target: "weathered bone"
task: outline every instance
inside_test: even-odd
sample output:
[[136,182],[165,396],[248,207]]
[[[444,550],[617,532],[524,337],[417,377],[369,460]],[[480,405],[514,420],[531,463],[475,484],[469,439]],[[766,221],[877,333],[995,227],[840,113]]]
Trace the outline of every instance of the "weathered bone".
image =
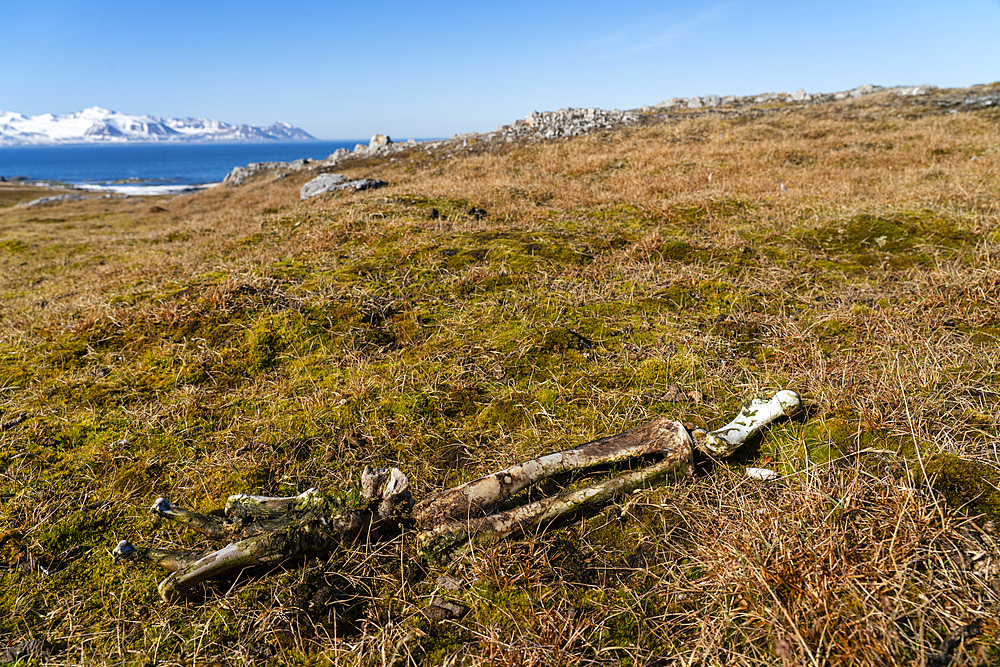
[[[661,419],[643,427],[572,450],[549,456],[549,468],[539,467],[543,472],[533,482],[553,474],[585,466],[579,462],[589,459],[587,455],[577,456],[587,447],[619,438],[627,442],[641,434],[649,438],[650,450],[662,454],[663,458],[654,464],[580,489],[566,492],[509,510],[485,516],[468,516],[464,519],[448,517],[448,509],[465,506],[469,515],[472,510],[467,494],[446,494],[444,503],[427,503],[440,508],[437,516],[424,513],[417,519],[421,532],[416,536],[419,551],[432,560],[440,560],[459,550],[465,541],[492,541],[505,534],[524,534],[574,512],[603,503],[615,495],[628,492],[671,473],[690,474],[692,462],[692,439],[681,423]],[[590,465],[600,465],[629,457],[610,454],[603,456],[593,456]],[[497,496],[508,497],[508,470],[498,474],[504,476]],[[464,486],[479,490],[492,488],[478,483],[486,477]],[[643,450],[636,444],[635,451]],[[525,468],[515,472],[523,473]]]
[[801,406],[801,398],[796,392],[789,390],[781,390],[768,399],[754,398],[742,408],[741,412],[728,424],[710,432],[699,429],[692,431],[695,447],[707,454],[719,457],[727,457],[773,422],[783,416],[792,416]]
[[[590,507],[673,473],[691,473],[693,447],[716,456],[727,456],[773,421],[798,409],[802,402],[796,393],[785,389],[768,400],[753,399],[730,424],[711,432],[662,418],[648,424],[571,449],[533,459],[451,489],[432,494],[413,509],[419,550],[435,561],[461,550],[465,543],[542,530],[556,520],[585,507]],[[324,553],[362,538],[377,539],[396,527],[413,504],[407,477],[398,469],[374,469],[366,466],[361,476],[361,494],[368,505],[348,512],[341,511],[314,488],[296,496],[280,498],[242,494],[228,497],[223,518],[186,511],[159,497],[151,509],[155,514],[186,525],[217,541],[233,540],[219,550],[204,552],[137,548],[123,540],[112,551],[117,558],[155,562],[172,572],[157,587],[164,600],[177,600],[197,584],[249,566],[271,564],[296,556]],[[608,480],[497,512],[496,507],[527,487],[553,475],[654,455],[657,461]]]
[[152,513],[188,526],[216,541],[231,539],[237,540],[215,551],[201,552],[137,548],[126,541],[120,542],[111,553],[117,558],[131,560],[149,560],[173,572],[157,586],[164,601],[176,601],[195,585],[246,567],[272,564],[297,556],[328,553],[339,545],[352,543],[370,534],[382,534],[399,521],[399,515],[409,509],[411,503],[406,476],[396,468],[385,472],[380,495],[372,498],[368,506],[343,513],[334,513],[328,499],[313,489],[293,497],[279,498],[241,494],[231,496],[226,503],[226,519],[186,511],[159,497],[151,508]]

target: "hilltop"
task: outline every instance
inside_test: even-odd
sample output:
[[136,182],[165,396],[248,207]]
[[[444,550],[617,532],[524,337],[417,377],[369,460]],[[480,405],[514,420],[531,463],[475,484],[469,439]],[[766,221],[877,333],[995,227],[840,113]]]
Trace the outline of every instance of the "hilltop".
[[[0,184],[0,306],[0,657],[50,664],[477,664],[976,665],[1000,662],[1000,482],[996,446],[1000,416],[1000,115],[997,84],[959,90],[871,90],[855,96],[684,101],[626,111],[575,110],[541,113],[490,132],[413,145],[377,140],[324,161],[265,165],[228,184],[190,195],[65,201],[30,207],[12,205],[40,195],[21,185]],[[113,563],[108,552],[119,541],[196,550],[207,543],[150,515],[157,496],[207,514],[233,494],[355,491],[364,466],[401,468],[418,498],[510,464],[645,424],[660,414],[712,429],[728,421],[749,396],[782,388],[798,390],[807,408],[727,460],[698,457],[693,477],[661,482],[525,538],[482,546],[444,565],[419,561],[410,535],[242,575],[177,606],[159,600],[155,566]],[[300,199],[303,186],[319,175],[387,183]],[[553,480],[542,493],[589,484],[597,477],[582,475]],[[747,468],[772,470],[777,480],[751,478]]]

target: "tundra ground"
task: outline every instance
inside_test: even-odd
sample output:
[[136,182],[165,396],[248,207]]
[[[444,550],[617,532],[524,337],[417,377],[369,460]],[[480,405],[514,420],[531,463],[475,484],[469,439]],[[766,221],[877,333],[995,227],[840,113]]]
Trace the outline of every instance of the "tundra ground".
[[[680,112],[639,127],[559,141],[409,152],[347,161],[338,172],[387,180],[388,188],[299,201],[305,172],[171,198],[96,199],[27,208],[8,206],[24,194],[0,194],[0,302],[0,655],[46,665],[113,664],[964,665],[1000,663],[1000,499],[997,443],[1000,403],[1000,109],[949,111],[877,95],[815,106],[770,105],[751,113]],[[542,534],[474,551],[444,566],[417,562],[409,536],[225,581],[184,605],[165,605],[156,595],[156,568],[112,563],[109,551],[118,540],[196,548],[203,542],[153,518],[147,508],[158,495],[207,513],[235,492],[292,495],[307,489],[350,490],[364,465],[401,467],[418,497],[527,458],[621,431],[664,414],[712,427],[727,422],[749,395],[780,388],[799,390],[809,409],[728,461],[701,461],[693,480],[666,482]],[[437,596],[468,609],[460,618],[428,619],[421,611]],[[762,483],[743,474],[747,466],[775,469],[782,478]]]

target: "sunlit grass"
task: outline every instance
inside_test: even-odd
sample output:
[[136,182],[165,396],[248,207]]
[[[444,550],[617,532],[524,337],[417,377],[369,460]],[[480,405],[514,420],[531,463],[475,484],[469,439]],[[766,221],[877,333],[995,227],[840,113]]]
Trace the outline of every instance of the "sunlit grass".
[[[41,637],[53,644],[45,663],[474,664],[987,664],[999,660],[1000,554],[993,536],[1000,509],[979,482],[996,479],[1000,386],[999,125],[990,111],[950,113],[876,98],[742,116],[680,113],[648,126],[558,142],[407,153],[346,163],[346,175],[389,180],[386,189],[299,201],[306,173],[171,198],[91,200],[0,212],[0,644]],[[286,494],[351,486],[365,464],[401,467],[418,496],[532,456],[620,431],[662,414],[709,426],[724,424],[749,394],[785,387],[801,391],[810,409],[727,462],[702,462],[694,479],[640,492],[556,531],[475,551],[444,568],[419,565],[407,538],[221,585],[187,607],[159,603],[154,569],[113,565],[107,551],[120,539],[191,546],[201,542],[152,519],[146,509],[158,495],[201,511],[217,510],[232,493]],[[461,620],[430,622],[418,612],[439,594],[470,609]],[[778,470],[779,482],[757,483],[742,475],[747,464]],[[446,572],[464,583],[458,592],[437,585]],[[674,403],[673,384],[703,400]]]

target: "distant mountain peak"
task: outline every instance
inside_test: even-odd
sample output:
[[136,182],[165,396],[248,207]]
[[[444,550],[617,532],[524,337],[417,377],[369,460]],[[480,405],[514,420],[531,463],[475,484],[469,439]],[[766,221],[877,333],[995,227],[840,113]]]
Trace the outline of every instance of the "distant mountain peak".
[[184,142],[193,143],[311,141],[316,139],[303,130],[283,121],[278,121],[269,126],[239,125],[203,118],[165,118],[149,115],[140,116],[120,113],[96,105],[80,111],[57,115],[49,113],[29,117],[15,112],[0,111],[0,146],[68,144],[79,143]]

